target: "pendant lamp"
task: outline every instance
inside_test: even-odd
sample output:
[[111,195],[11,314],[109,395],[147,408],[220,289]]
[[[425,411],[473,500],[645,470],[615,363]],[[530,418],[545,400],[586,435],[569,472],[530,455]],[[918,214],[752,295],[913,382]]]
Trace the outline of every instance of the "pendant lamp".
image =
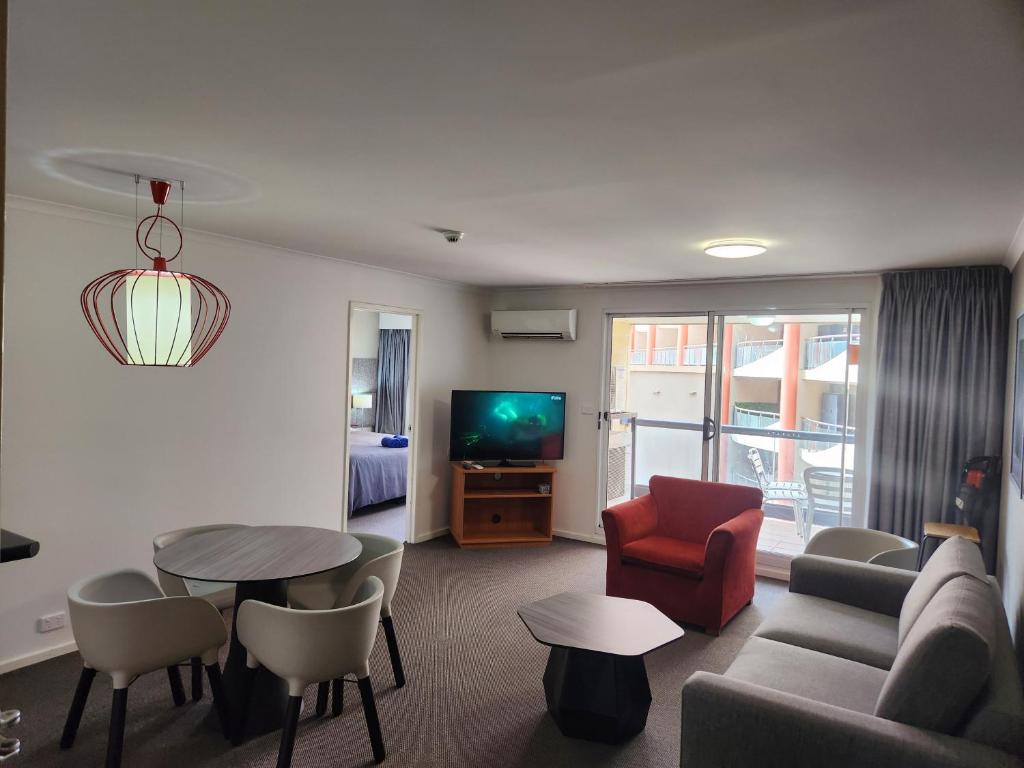
[[[214,284],[196,275],[168,269],[168,264],[180,256],[183,249],[182,232],[178,225],[163,212],[173,186],[166,180],[150,179],[149,183],[156,212],[138,221],[136,229],[136,268],[116,270],[100,276],[87,285],[81,295],[81,307],[89,326],[105,350],[120,364],[156,367],[190,367],[199,362],[214,345],[227,325],[231,308],[227,295]],[[139,253],[151,262],[150,268],[138,268]],[[136,175],[136,210],[140,177]]]

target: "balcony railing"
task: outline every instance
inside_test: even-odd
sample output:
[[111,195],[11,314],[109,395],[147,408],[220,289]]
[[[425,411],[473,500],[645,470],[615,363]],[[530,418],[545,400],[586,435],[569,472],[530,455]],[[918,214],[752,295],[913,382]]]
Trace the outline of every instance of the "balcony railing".
[[741,427],[767,428],[779,421],[779,413],[739,406],[734,406],[732,413],[732,425]]
[[629,356],[629,362],[633,365],[647,365],[647,349],[635,349],[630,351]]
[[[804,369],[811,369],[824,364],[846,351],[847,345],[847,334],[835,334],[813,337],[805,340]],[[859,334],[854,333],[851,338],[854,344],[860,344]]]
[[[809,432],[841,436],[843,432],[842,425],[830,423],[803,417],[801,420],[801,429],[805,432]],[[817,451],[825,450],[836,443],[832,440],[827,441],[808,441],[807,449]],[[847,427],[846,432],[846,442],[853,442],[855,435],[855,429],[852,427]]]
[[653,351],[653,365],[660,366],[673,366],[677,364],[677,350],[675,346],[672,347],[655,348]]
[[767,339],[761,340],[739,342],[735,345],[733,365],[734,369],[754,362],[767,356],[773,352],[781,348],[783,343],[782,339]]
[[[706,343],[696,345],[685,345],[682,364],[688,366],[707,366],[708,350]],[[712,348],[712,357],[714,358],[717,354],[717,346]]]

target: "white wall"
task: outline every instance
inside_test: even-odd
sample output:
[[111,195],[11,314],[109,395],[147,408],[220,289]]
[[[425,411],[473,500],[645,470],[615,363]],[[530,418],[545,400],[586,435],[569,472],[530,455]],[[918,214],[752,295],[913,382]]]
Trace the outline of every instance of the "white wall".
[[42,541],[38,557],[3,566],[0,587],[0,670],[17,657],[39,654],[71,640],[70,630],[36,634],[35,617],[65,608],[65,588],[83,576],[126,566],[152,571],[151,539],[159,531],[216,521],[307,524],[339,529],[342,517],[342,464],[345,417],[347,319],[351,300],[422,309],[416,529],[417,537],[446,527],[449,471],[447,454],[450,389],[484,387],[486,342],[483,299],[477,292],[449,284],[214,236],[186,232],[186,268],[211,280],[229,293],[233,314],[224,335],[203,362],[192,370],[148,370],[117,366],[101,348],[82,319],[78,295],[88,281],[106,271],[132,264],[132,220],[11,198],[7,207],[2,470],[0,497],[4,526]]
[[[866,308],[863,330],[865,349],[871,351],[880,284],[878,277],[840,277],[824,279],[628,287],[590,287],[495,291],[490,300],[490,309],[578,309],[578,338],[574,343],[491,339],[489,386],[496,389],[554,390],[567,392],[566,458],[559,466],[555,505],[555,532],[594,541],[604,541],[597,527],[599,440],[595,417],[582,411],[598,411],[604,389],[602,374],[605,352],[605,313],[668,314],[719,310],[743,313],[760,310]],[[860,408],[857,417],[859,455],[870,455],[868,422],[874,416],[870,408]],[[862,361],[858,395],[869,403],[874,355],[869,352]],[[863,476],[854,492],[860,501],[866,497]]]
[[1004,424],[1003,474],[997,559],[998,573],[1008,619],[1016,641],[1019,655],[1024,656],[1024,562],[1024,503],[1021,499],[1021,492],[1009,479],[1014,391],[1014,373],[1016,365],[1016,351],[1017,319],[1024,311],[1024,262],[1018,261],[1013,273],[1007,370],[1006,410]]
[[358,311],[353,314],[351,335],[351,355],[354,358],[373,359],[377,358],[379,346],[380,313],[371,311]]

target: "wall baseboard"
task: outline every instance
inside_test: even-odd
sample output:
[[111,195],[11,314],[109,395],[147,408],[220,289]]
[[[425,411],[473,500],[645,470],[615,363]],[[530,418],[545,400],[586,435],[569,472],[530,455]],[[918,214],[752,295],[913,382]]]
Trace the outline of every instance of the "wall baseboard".
[[2,674],[45,661],[77,650],[77,644],[72,640],[55,646],[12,658],[0,660],[0,674]]
[[585,542],[604,546],[606,543],[603,535],[589,534],[581,534],[574,532],[563,530],[553,530],[553,535],[557,537]]
[[765,564],[758,563],[756,567],[756,575],[766,578],[782,581],[788,583],[790,580],[790,570],[789,565]]
[[412,543],[416,544],[421,543],[447,535],[450,529],[447,525],[445,527],[426,532],[415,536]]

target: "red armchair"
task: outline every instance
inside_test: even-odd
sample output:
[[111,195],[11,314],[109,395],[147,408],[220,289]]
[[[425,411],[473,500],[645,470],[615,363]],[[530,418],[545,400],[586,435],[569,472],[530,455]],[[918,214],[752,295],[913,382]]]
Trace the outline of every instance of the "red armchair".
[[708,634],[716,635],[754,596],[756,545],[763,518],[761,490],[744,486],[653,476],[650,481],[650,494],[602,511],[607,547],[606,594],[649,602],[674,620],[704,627]]

